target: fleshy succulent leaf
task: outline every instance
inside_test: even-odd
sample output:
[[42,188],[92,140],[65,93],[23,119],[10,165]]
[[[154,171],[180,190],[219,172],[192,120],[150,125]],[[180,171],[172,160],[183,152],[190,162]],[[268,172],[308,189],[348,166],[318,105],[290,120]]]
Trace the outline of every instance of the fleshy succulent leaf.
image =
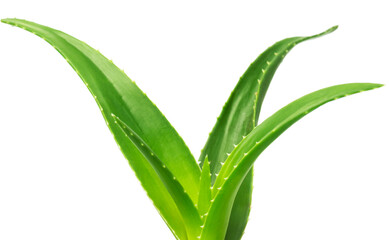
[[211,178],[208,158],[206,155],[205,160],[202,169],[202,171],[200,181],[200,188],[198,204],[198,210],[200,215],[203,220],[209,208],[211,197]]
[[[212,183],[214,183],[216,176],[219,172],[223,163],[227,158],[227,156],[242,139],[245,136],[254,129],[258,122],[259,115],[264,98],[271,81],[277,69],[289,51],[299,43],[325,35],[336,30],[338,26],[335,26],[322,33],[306,37],[294,37],[285,39],[276,43],[263,52],[249,67],[240,79],[225,105],[209,137],[200,157],[199,161],[202,164],[206,155],[211,159],[211,165]],[[237,240],[241,238],[248,220],[251,202],[253,173],[252,169],[247,175],[236,197],[232,211],[229,225],[225,240]]]
[[317,35],[305,37],[294,37],[285,39],[276,43],[263,52],[249,67],[240,79],[235,88],[232,92],[223,109],[214,127],[211,132],[199,158],[201,166],[206,155],[211,160],[210,164],[212,176],[212,183],[216,178],[215,173],[219,172],[221,168],[221,163],[224,162],[230,152],[234,149],[234,145],[240,142],[243,136],[246,136],[257,124],[261,107],[268,88],[276,70],[288,52],[299,43],[304,41],[322,36],[337,30],[337,25]]
[[381,84],[361,83],[342,84],[319,90],[304,96],[287,105],[257,126],[260,110],[269,85],[277,69],[289,51],[299,43],[333,32],[338,26],[333,27],[322,33],[307,37],[294,37],[285,39],[276,43],[263,52],[250,66],[240,79],[225,105],[207,141],[199,159],[200,167],[179,135],[158,109],[125,73],[98,52],[83,42],[63,32],[25,20],[15,19],[3,19],[2,22],[19,27],[35,34],[50,43],[67,61],[81,78],[95,99],[110,130],[124,155],[160,214],[176,238],[182,240],[240,240],[247,222],[251,204],[253,169],[254,162],[265,149],[287,129],[304,116],[327,102],[353,94],[381,87]]
[[172,197],[177,207],[180,212],[182,217],[185,224],[188,235],[188,239],[191,239],[191,236],[198,236],[201,230],[202,221],[196,207],[182,186],[175,177],[170,171],[167,167],[158,157],[153,151],[133,130],[117,117],[113,113],[112,116],[115,120],[115,122],[120,128],[124,132],[125,136],[131,140],[131,141],[141,153],[150,164],[153,168],[157,174]]
[[97,51],[83,42],[60,31],[28,21],[17,19],[3,19],[2,22],[19,27],[35,34],[47,41],[62,55],[79,75],[94,97],[116,141],[129,162],[139,180],[161,215],[176,237],[180,239],[187,239],[187,234],[180,214],[172,198],[155,172],[153,168],[114,122],[110,115],[114,112],[119,118],[129,126],[150,146],[160,159],[170,170],[188,193],[193,202],[197,201],[199,188],[200,169],[186,145],[174,129],[157,108],[126,74]]
[[224,239],[226,232],[230,215],[228,210],[232,209],[235,197],[245,177],[250,170],[258,156],[279,136],[288,128],[311,111],[330,101],[353,94],[377,88],[383,86],[379,84],[363,83],[353,83],[334,86],[316,91],[294,101],[278,111],[259,125],[242,140],[230,155],[223,166],[214,184],[212,201],[201,236],[202,240]]

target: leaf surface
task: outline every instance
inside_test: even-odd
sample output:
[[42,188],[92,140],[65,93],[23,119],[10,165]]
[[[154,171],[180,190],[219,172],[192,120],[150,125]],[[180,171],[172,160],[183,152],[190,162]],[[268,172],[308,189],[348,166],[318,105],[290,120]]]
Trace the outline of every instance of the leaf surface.
[[[202,164],[206,155],[210,158],[211,165],[212,183],[214,183],[216,176],[219,172],[223,163],[227,158],[227,156],[242,139],[245,136],[254,129],[258,122],[259,115],[263,101],[271,81],[277,69],[289,51],[299,43],[328,34],[336,30],[338,26],[335,26],[322,33],[306,37],[294,37],[285,39],[276,43],[263,52],[249,67],[240,79],[225,105],[209,137],[200,157],[199,161]],[[231,214],[229,225],[225,240],[237,240],[241,238],[248,220],[251,202],[253,173],[252,169],[247,175],[236,197]]]
[[383,86],[379,84],[363,83],[353,83],[334,86],[311,93],[289,104],[274,114],[259,125],[242,140],[229,156],[222,168],[215,182],[213,189],[213,198],[201,237],[202,240],[207,240],[224,239],[229,219],[229,209],[232,209],[235,197],[245,177],[250,170],[258,156],[279,136],[288,128],[305,115],[322,105],[333,100],[356,93],[373,89]]
[[147,160],[153,168],[157,174],[172,197],[177,207],[180,212],[186,227],[188,233],[189,239],[193,239],[198,236],[201,230],[202,221],[198,212],[195,206],[189,196],[181,185],[167,167],[158,157],[148,145],[128,126],[122,121],[113,114],[111,115],[115,120],[115,122],[136,147]]
[[160,159],[170,170],[188,193],[193,202],[197,201],[199,188],[200,169],[186,145],[174,129],[158,109],[126,74],[100,53],[83,42],[69,35],[57,30],[28,21],[17,19],[3,19],[2,22],[19,27],[35,34],[47,41],[62,55],[79,75],[95,99],[111,132],[144,188],[166,223],[177,238],[186,239],[187,235],[182,219],[175,203],[152,167],[144,157],[123,133],[110,116],[113,112],[150,146]]
[[206,156],[202,169],[202,171],[200,181],[200,188],[198,204],[198,210],[201,217],[204,218],[209,208],[211,197],[211,177],[209,164],[208,157]]

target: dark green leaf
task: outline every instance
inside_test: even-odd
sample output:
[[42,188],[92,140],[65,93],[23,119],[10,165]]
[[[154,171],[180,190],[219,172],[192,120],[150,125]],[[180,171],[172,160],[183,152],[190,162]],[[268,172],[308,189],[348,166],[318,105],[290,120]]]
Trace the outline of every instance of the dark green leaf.
[[[234,149],[234,145],[240,142],[257,124],[259,115],[264,98],[271,81],[277,69],[284,58],[291,49],[297,44],[307,40],[319,37],[332,32],[336,30],[337,26],[335,26],[322,33],[316,35],[305,37],[294,37],[285,39],[276,43],[263,52],[248,68],[239,81],[225,105],[210,135],[199,159],[202,165],[205,155],[208,155],[211,162],[212,183],[214,183],[216,176],[219,172],[223,162],[226,160],[228,154]],[[251,170],[246,179],[242,184],[242,188],[238,193],[231,214],[226,240],[236,240],[240,239],[248,220],[251,202],[253,172]]]

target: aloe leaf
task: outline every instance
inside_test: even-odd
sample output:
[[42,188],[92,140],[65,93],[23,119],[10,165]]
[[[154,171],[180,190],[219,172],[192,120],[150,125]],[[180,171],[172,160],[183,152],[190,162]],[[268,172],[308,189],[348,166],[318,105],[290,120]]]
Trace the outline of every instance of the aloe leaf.
[[189,239],[195,239],[199,234],[201,229],[202,221],[198,212],[195,206],[189,196],[181,185],[163,162],[159,159],[157,155],[133,130],[117,117],[113,113],[112,116],[115,120],[115,122],[121,129],[125,134],[148,161],[155,171],[163,183],[175,202],[177,207],[181,214],[186,227],[188,233]]
[[160,159],[170,170],[188,193],[193,202],[197,201],[199,188],[200,169],[186,145],[174,129],[153,103],[149,99],[123,71],[118,68],[109,60],[85,43],[60,31],[28,21],[16,19],[3,19],[2,22],[19,27],[35,34],[47,41],[65,58],[82,79],[95,99],[116,141],[129,162],[139,180],[164,220],[178,239],[186,239],[186,230],[174,201],[153,169],[148,162],[114,122],[110,115],[114,112],[119,118],[129,126],[150,146]]
[[[263,52],[249,67],[240,79],[225,105],[211,133],[203,150],[199,160],[202,165],[204,158],[207,155],[211,161],[212,184],[215,182],[216,176],[219,172],[223,163],[226,159],[228,154],[234,149],[234,145],[240,142],[257,124],[262,104],[268,88],[273,77],[277,69],[284,58],[291,49],[299,43],[325,35],[336,30],[338,26],[335,26],[322,33],[306,37],[294,37],[285,39],[276,43]],[[252,169],[242,184],[235,200],[226,237],[227,240],[235,240],[240,239],[248,220],[251,202],[253,173]]]
[[211,179],[210,168],[208,158],[206,155],[205,160],[202,169],[202,171],[200,181],[200,188],[198,204],[198,211],[202,219],[204,218],[209,208],[211,197]]
[[232,209],[235,197],[245,177],[250,170],[258,156],[279,136],[288,128],[307,114],[322,105],[333,100],[352,94],[377,88],[383,86],[379,84],[363,83],[353,83],[329,87],[309,94],[289,104],[268,118],[258,126],[243,139],[233,151],[228,158],[222,168],[215,182],[213,189],[213,197],[209,212],[201,235],[202,240],[224,239],[226,232],[230,215],[229,211]]

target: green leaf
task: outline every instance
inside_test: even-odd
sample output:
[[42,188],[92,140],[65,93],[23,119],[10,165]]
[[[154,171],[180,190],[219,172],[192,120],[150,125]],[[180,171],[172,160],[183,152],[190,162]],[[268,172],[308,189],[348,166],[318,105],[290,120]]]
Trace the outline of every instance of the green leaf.
[[176,205],[171,196],[152,167],[144,157],[114,122],[110,115],[114,112],[119,118],[129,126],[150,146],[160,159],[170,170],[188,193],[192,201],[196,202],[198,198],[199,187],[200,169],[186,145],[174,129],[157,108],[137,86],[118,68],[109,60],[85,43],[60,31],[28,21],[16,19],[3,19],[2,22],[22,28],[39,36],[52,45],[69,63],[82,79],[95,99],[116,141],[129,162],[139,180],[161,215],[175,236],[180,239],[188,239],[184,224]]
[[200,189],[198,203],[198,212],[203,220],[205,216],[208,211],[210,205],[211,195],[211,177],[209,163],[208,158],[206,155],[205,160],[202,169],[202,171],[200,181]]
[[[212,183],[214,183],[216,176],[219,172],[223,163],[226,159],[228,154],[234,149],[234,145],[240,142],[243,136],[245,136],[254,129],[258,122],[259,115],[264,98],[271,81],[277,69],[288,52],[299,43],[328,34],[336,30],[338,26],[334,26],[326,31],[316,35],[305,37],[294,37],[285,39],[276,43],[263,52],[249,67],[240,79],[225,105],[211,133],[203,150],[199,160],[202,165],[204,158],[207,155],[211,161],[211,165]],[[241,238],[248,220],[251,202],[253,171],[248,174],[239,191],[235,200],[225,240],[237,240]]]
[[202,221],[198,212],[195,206],[181,184],[177,181],[176,177],[172,174],[165,164],[159,159],[157,155],[133,130],[117,117],[113,113],[112,116],[115,120],[115,122],[136,147],[150,164],[153,168],[157,174],[172,197],[177,207],[181,214],[187,230],[189,238],[198,236],[201,230]]
[[245,177],[250,170],[258,156],[281,134],[294,123],[310,112],[322,105],[333,100],[352,94],[377,88],[383,86],[379,84],[363,83],[353,83],[334,86],[311,93],[289,104],[271,116],[258,126],[244,138],[232,152],[223,166],[215,182],[213,189],[213,200],[205,224],[201,237],[202,240],[207,240],[224,239],[229,221],[229,212],[232,208],[236,194]]

